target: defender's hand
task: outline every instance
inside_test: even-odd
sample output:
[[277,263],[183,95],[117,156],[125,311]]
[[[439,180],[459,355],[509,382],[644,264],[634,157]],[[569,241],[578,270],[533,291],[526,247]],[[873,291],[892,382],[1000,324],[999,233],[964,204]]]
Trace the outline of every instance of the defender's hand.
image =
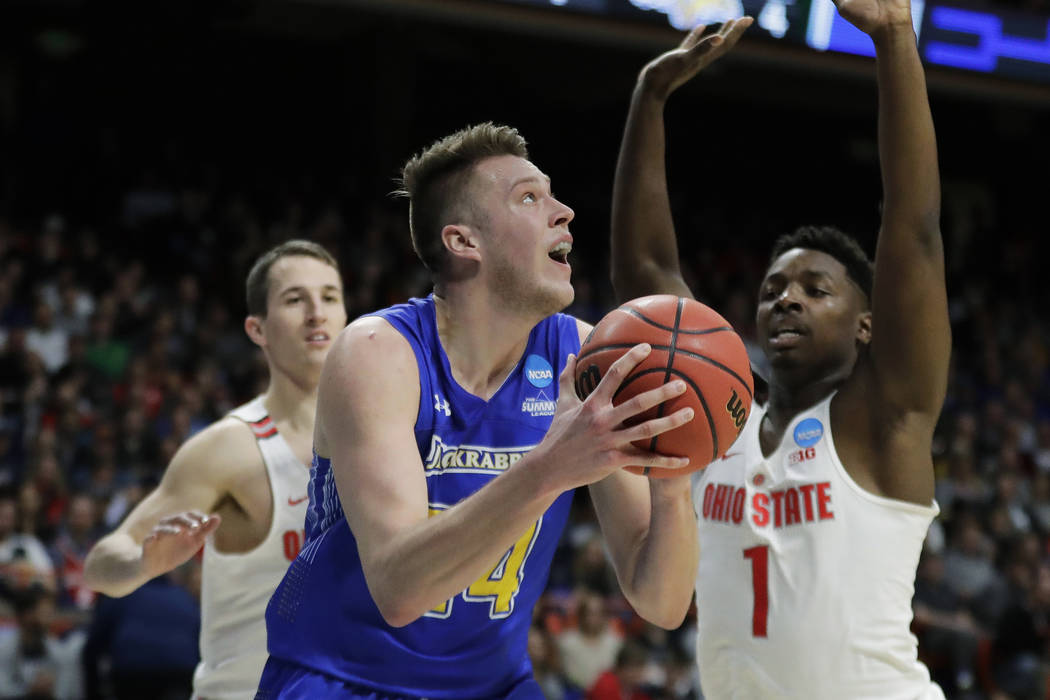
[[652,95],[665,100],[673,91],[693,77],[703,69],[732,49],[744,32],[754,21],[749,15],[741,18],[729,20],[723,24],[719,31],[706,37],[701,37],[707,25],[699,25],[690,32],[678,47],[659,56],[644,67],[640,75],[640,82]]
[[862,31],[872,37],[884,30],[895,28],[903,28],[912,29],[912,21],[910,0],[833,0],[841,16]]
[[206,515],[198,511],[186,511],[163,519],[156,525],[142,543],[143,552],[142,557],[143,569],[153,577],[170,571],[192,558],[204,544],[206,537],[217,529],[222,521],[218,514]]

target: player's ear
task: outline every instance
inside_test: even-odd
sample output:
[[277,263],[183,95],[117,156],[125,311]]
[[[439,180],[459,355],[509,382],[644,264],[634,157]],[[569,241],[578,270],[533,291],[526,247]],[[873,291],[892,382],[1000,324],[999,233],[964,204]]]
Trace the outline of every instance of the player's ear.
[[453,258],[480,261],[477,233],[470,226],[463,224],[448,224],[443,227],[441,233],[442,242]]
[[866,310],[860,314],[858,318],[857,333],[856,335],[857,341],[864,345],[868,345],[871,341],[872,325],[872,315],[870,310]]
[[244,319],[244,328],[246,333],[252,342],[261,347],[266,347],[266,340],[263,328],[263,319],[258,316],[250,315]]

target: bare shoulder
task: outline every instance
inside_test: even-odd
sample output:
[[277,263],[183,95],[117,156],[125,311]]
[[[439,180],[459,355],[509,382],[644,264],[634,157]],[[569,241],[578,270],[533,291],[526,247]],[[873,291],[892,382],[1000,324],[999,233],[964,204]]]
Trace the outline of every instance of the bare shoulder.
[[[419,373],[413,350],[407,339],[387,321],[378,317],[365,317],[354,321],[341,332],[327,358],[322,373],[318,395],[318,409],[315,434],[315,446],[319,455],[330,457],[333,441],[338,441],[334,432],[337,421],[342,433],[349,420],[360,429],[387,416],[410,412],[414,421],[419,399]],[[368,411],[359,410],[363,406],[368,406]]]
[[168,469],[168,476],[181,480],[190,478],[198,482],[205,482],[220,489],[247,476],[255,476],[265,469],[255,438],[247,424],[230,415],[215,422],[186,441],[176,452]]
[[321,391],[328,389],[331,381],[338,385],[365,383],[370,377],[369,372],[373,371],[385,374],[398,372],[408,365],[415,367],[414,354],[408,340],[387,321],[378,317],[365,317],[356,320],[347,326],[337,338],[328,356],[322,374]]

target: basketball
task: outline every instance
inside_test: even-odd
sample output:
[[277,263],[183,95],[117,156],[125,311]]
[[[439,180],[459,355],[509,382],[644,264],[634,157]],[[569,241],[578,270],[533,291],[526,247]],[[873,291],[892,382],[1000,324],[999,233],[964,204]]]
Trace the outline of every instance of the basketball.
[[699,301],[672,295],[654,295],[631,300],[607,314],[595,327],[581,347],[576,367],[576,391],[582,400],[592,392],[613,362],[638,343],[649,343],[653,351],[625,379],[613,398],[615,405],[677,378],[688,384],[685,392],[636,417],[632,422],[641,422],[689,407],[694,408],[694,418],[686,424],[648,440],[634,443],[637,447],[666,455],[689,456],[690,464],[681,469],[670,470],[627,467],[630,472],[655,477],[670,477],[702,469],[725,454],[740,433],[749,415],[753,396],[753,377],[743,341],[722,316]]

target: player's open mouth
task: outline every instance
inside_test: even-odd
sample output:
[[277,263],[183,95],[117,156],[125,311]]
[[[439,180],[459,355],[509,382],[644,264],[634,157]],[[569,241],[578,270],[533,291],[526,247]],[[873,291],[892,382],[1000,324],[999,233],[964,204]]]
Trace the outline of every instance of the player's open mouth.
[[330,340],[330,336],[326,333],[321,332],[317,332],[310,335],[305,339],[311,344],[322,344],[326,343]]
[[570,241],[561,241],[548,252],[549,257],[556,262],[563,264],[568,264],[567,258],[572,249],[572,245]]

